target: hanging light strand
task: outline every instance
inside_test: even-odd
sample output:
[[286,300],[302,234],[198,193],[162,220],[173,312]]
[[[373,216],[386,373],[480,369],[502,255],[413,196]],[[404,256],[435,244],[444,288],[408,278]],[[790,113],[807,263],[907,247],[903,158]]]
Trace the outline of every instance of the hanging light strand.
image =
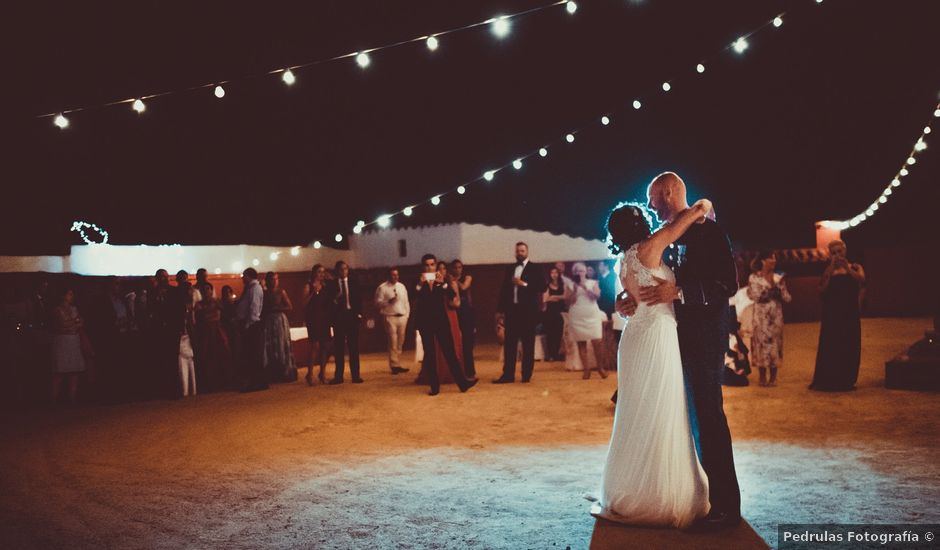
[[[575,3],[569,0],[557,0],[550,3],[513,13],[492,18],[486,20],[367,49],[359,50],[330,57],[274,69],[266,72],[177,89],[106,102],[101,104],[75,107],[35,116],[36,118],[63,117],[67,114],[119,105],[134,104],[138,101],[144,101],[163,97],[169,95],[186,93],[204,90],[216,90],[216,96],[220,98],[224,95],[224,88],[220,96],[218,91],[222,86],[233,82],[253,80],[273,75],[279,76],[286,84],[291,85],[295,82],[297,71],[325,64],[353,58],[364,68],[369,65],[370,54],[381,51],[420,42],[427,44],[430,50],[436,50],[441,37],[487,25],[491,25],[498,22],[507,25],[506,32],[512,20],[564,5],[570,14],[575,14],[571,7]],[[56,123],[61,128],[65,127],[60,123]]]
[[940,102],[935,107],[930,120],[924,127],[914,145],[898,171],[882,192],[864,211],[847,220],[827,220],[820,223],[824,226],[831,229],[842,230],[853,228],[868,220],[877,213],[881,206],[886,204],[896,189],[902,185],[903,181],[917,161],[917,155],[927,149],[927,137],[932,131],[932,124],[936,124],[940,116]]

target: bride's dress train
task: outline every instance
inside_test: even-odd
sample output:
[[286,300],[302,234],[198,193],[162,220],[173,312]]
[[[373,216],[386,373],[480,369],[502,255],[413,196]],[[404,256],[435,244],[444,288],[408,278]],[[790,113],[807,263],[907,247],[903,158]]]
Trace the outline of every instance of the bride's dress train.
[[[709,511],[707,478],[699,462],[691,433],[674,309],[671,303],[652,306],[640,304],[622,332],[618,354],[618,396],[611,439],[604,471],[600,499],[591,511],[596,516],[629,524],[686,527]],[[637,257],[637,244],[625,251],[621,264],[621,281],[630,294],[636,296],[640,286],[655,285],[652,275],[674,281],[673,271],[662,265],[652,270],[643,266]]]

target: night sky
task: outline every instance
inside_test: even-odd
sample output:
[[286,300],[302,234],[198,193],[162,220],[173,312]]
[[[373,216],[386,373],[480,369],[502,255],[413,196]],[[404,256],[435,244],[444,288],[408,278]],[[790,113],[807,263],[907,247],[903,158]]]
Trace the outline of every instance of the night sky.
[[[350,59],[296,71],[297,83],[288,89],[277,75],[230,83],[220,101],[208,89],[151,100],[141,116],[125,105],[74,113],[65,132],[34,115],[244,76],[423,35],[548,3],[543,1],[447,1],[371,2],[351,0],[297,4],[115,3],[108,7],[76,2],[30,7],[31,13],[10,13],[16,70],[4,80],[8,93],[4,172],[6,230],[0,232],[0,254],[63,254],[80,239],[68,229],[75,219],[93,221],[110,231],[112,244],[305,244],[350,230],[358,219],[368,220],[451,189],[544,144],[551,144],[548,159],[531,158],[520,172],[502,171],[491,184],[474,183],[465,197],[447,196],[440,207],[419,206],[409,225],[463,220],[602,238],[605,215],[618,200],[643,198],[649,178],[668,168],[682,174],[695,198],[707,196],[716,203],[720,220],[739,247],[797,247],[814,245],[813,221],[846,218],[864,210],[894,176],[925,124],[932,121],[935,131],[904,184],[872,220],[844,234],[851,246],[883,246],[911,240],[925,245],[935,240],[940,187],[940,119],[931,118],[940,90],[939,2],[932,0],[877,1],[837,0],[762,1],[581,0],[575,16],[558,6],[514,21],[510,35],[500,41],[485,27],[445,36],[432,54],[422,42],[373,54],[366,71]],[[786,10],[785,25],[756,34],[744,56],[719,49]],[[566,131],[583,127],[574,144],[563,144]],[[610,112],[614,123],[602,128],[598,116]],[[659,84],[672,78],[673,90],[663,94]],[[640,112],[629,107],[635,96],[644,100]],[[703,76],[694,71],[700,60],[708,66]]]

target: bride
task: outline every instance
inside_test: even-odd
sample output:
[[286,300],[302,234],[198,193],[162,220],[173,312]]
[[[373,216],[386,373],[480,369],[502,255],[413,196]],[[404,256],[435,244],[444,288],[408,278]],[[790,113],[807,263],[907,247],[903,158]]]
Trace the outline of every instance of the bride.
[[[622,333],[618,355],[618,396],[611,439],[604,471],[600,500],[592,508],[592,515],[629,524],[686,527],[709,512],[708,482],[697,455],[691,433],[675,315],[672,302],[650,306],[640,303]],[[625,292],[638,297],[641,287],[655,285],[655,278],[674,281],[673,272],[661,262],[664,250],[711,210],[711,202],[702,199],[652,234],[649,219],[644,207],[627,204],[617,207],[608,218],[609,247],[614,254],[621,255],[620,276]]]

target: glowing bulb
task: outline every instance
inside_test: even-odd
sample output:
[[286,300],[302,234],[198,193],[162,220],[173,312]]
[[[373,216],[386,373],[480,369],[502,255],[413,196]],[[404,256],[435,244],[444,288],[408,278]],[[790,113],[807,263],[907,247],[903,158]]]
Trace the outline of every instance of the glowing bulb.
[[256,258],[252,260],[252,264],[253,266],[257,266],[260,264],[260,260]]
[[218,275],[222,273],[222,269],[220,267],[216,267],[214,270],[214,274]]
[[225,96],[225,92],[224,88],[220,85],[217,85],[214,90],[214,96],[221,99]]
[[913,165],[916,163],[916,159],[912,156],[908,158],[906,162],[909,165]]
[[297,256],[300,254],[300,247],[298,246],[294,246],[296,247],[292,247],[290,250],[291,255],[296,257]]
[[439,43],[438,39],[434,36],[429,36],[426,41],[426,44],[429,50],[434,51],[438,49]]
[[569,14],[574,14],[577,10],[578,7],[576,3],[570,0],[566,1],[566,9]]
[[919,152],[924,150],[927,148],[927,144],[921,139],[919,139],[915,145],[914,150]]
[[773,26],[779,28],[783,23],[783,19],[779,16],[774,18],[773,22]]
[[818,4],[820,4],[824,1],[822,0],[816,0],[817,5]]
[[141,113],[145,111],[146,107],[144,103],[141,99],[137,99],[133,102],[132,106],[133,110],[139,113]]
[[638,110],[639,109],[640,109],[642,105],[640,101],[638,100],[634,100],[632,104],[633,108]]
[[61,129],[67,128],[69,124],[69,121],[64,115],[60,114],[54,118],[54,125]]
[[858,216],[857,217],[858,221],[861,222],[865,221],[866,220],[868,216],[866,216],[868,215],[863,213]]
[[279,253],[277,252],[272,252],[271,254],[270,252],[269,258],[271,261],[275,261],[278,259],[279,255]]
[[931,131],[932,131],[930,126],[926,126],[923,131],[923,135],[924,133],[926,135],[931,133]]
[[362,230],[362,226],[361,226],[358,225],[353,228],[353,233],[356,234],[361,234]]
[[406,217],[410,217],[413,213],[413,208],[409,206],[403,209],[403,213]]
[[296,80],[295,76],[291,70],[288,69],[283,72],[282,76],[282,80],[285,84],[290,85],[294,84]]
[[341,243],[343,239],[343,235],[339,233],[337,233],[334,237],[335,242],[339,243],[340,241]]
[[438,195],[431,198],[431,204],[435,206],[439,205],[441,201],[441,199],[439,195]]
[[610,118],[607,116],[603,116],[601,119],[601,120],[602,125],[606,125],[605,126],[610,124]]
[[490,171],[486,171],[483,176],[486,181],[492,181],[494,178],[495,172],[491,170]]
[[502,38],[509,34],[510,28],[510,20],[505,16],[500,16],[490,20],[491,22],[491,29],[494,35],[500,38]]
[[891,185],[893,187],[898,187],[901,185],[901,181],[897,178],[896,178],[892,180]]
[[365,221],[363,220],[358,220],[356,224],[357,226],[362,227],[365,225]]
[[861,222],[857,219],[853,218],[849,223],[850,226],[852,227],[856,227]]
[[732,45],[736,53],[743,53],[749,46],[748,41],[743,37],[739,37]]
[[670,83],[668,82],[664,82],[662,85],[662,89],[667,92],[670,91],[671,87]]
[[566,138],[565,138],[568,143],[573,143],[575,140],[575,138],[573,134],[570,133],[566,135]]
[[885,196],[889,196],[893,194],[893,190],[891,186],[890,186],[886,188],[883,193]]
[[699,63],[696,67],[696,70],[699,74],[704,73],[705,69],[705,67],[703,64]]
[[887,197],[883,196],[878,199],[878,201],[879,203],[884,204],[888,201]]
[[539,155],[544,158],[545,157],[547,156],[548,152],[548,150],[544,147],[539,149]]
[[386,214],[381,216],[377,219],[377,222],[380,227],[385,228],[389,227],[391,219],[391,216]]
[[466,187],[462,185],[456,189],[458,194],[462,195],[466,193]]
[[517,159],[513,161],[512,165],[516,170],[520,170],[522,168],[523,164],[521,159]]
[[934,117],[940,118],[940,109],[936,109],[934,112]]
[[899,172],[899,175],[903,177],[903,176],[907,176],[909,173],[909,172],[906,168],[902,168]]
[[361,52],[356,57],[356,61],[358,65],[362,68],[368,67],[371,61],[370,56],[365,52]]
[[870,217],[873,216],[876,210],[874,207],[871,207],[865,212],[866,216]]
[[322,246],[322,245],[321,241],[318,240],[313,243],[313,247],[316,249],[320,249]]

